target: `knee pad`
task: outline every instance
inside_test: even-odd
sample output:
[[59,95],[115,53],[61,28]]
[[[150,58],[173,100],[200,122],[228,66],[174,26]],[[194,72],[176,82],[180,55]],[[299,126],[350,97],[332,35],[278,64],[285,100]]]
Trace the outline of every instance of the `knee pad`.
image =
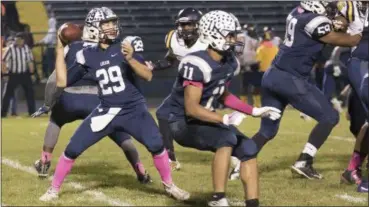
[[257,155],[258,150],[257,149],[256,143],[251,139],[243,139],[233,150],[233,156],[237,157],[241,162],[249,160],[255,158]]
[[332,108],[333,109],[328,112],[324,113],[318,121],[318,122],[322,123],[321,122],[334,126],[338,124],[339,120],[339,114],[337,110],[336,112],[336,110]]
[[237,138],[235,134],[234,136],[233,132],[231,135],[227,136],[223,139],[219,139],[218,143],[216,147],[216,148],[225,147],[223,146],[228,146],[235,147],[237,144]]
[[79,150],[74,149],[71,147],[67,147],[65,151],[64,150],[64,155],[69,159],[70,159],[74,160],[78,158],[78,157],[81,153],[77,151]]
[[151,138],[149,142],[145,143],[147,150],[154,155],[159,154],[164,150],[164,146],[163,142],[162,137],[158,136],[159,137]]
[[158,155],[162,153],[163,153],[163,152],[165,149],[163,145],[162,147],[155,151],[150,151],[148,148],[149,152],[153,155],[152,156]]

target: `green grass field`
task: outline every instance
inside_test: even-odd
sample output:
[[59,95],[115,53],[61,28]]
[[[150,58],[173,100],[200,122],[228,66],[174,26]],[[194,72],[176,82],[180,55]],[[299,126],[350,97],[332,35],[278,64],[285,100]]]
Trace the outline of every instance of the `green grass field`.
[[[109,139],[105,139],[89,149],[77,160],[71,173],[62,189],[59,200],[52,203],[43,203],[37,199],[49,188],[50,180],[39,180],[32,168],[33,163],[40,156],[44,133],[48,122],[48,117],[33,119],[22,117],[2,119],[2,204],[11,206],[32,205],[92,206],[113,205],[166,205],[173,206],[185,204],[173,200],[165,195],[161,185],[159,176],[154,166],[150,155],[143,146],[136,142],[142,161],[154,180],[153,184],[143,185],[138,183],[134,173],[124,155]],[[324,180],[309,180],[291,177],[290,166],[299,155],[315,122],[306,122],[299,118],[298,111],[288,110],[283,118],[279,133],[275,139],[267,145],[260,154],[259,159],[261,194],[261,205],[325,206],[368,206],[368,195],[357,193],[355,186],[341,185],[339,181],[340,175],[347,164],[353,149],[354,140],[348,129],[348,124],[343,115],[339,124],[318,153],[315,166],[324,176]],[[177,185],[191,192],[191,200],[186,205],[205,206],[211,192],[211,166],[212,154],[184,148],[176,145],[177,156],[182,165],[182,170],[172,174]],[[64,127],[53,155],[51,172],[53,172],[57,161],[74,131],[80,122],[75,122]],[[231,181],[228,185],[227,196],[233,205],[243,205],[243,191],[240,181]],[[259,119],[247,117],[240,128],[247,136],[252,136],[259,127]]]

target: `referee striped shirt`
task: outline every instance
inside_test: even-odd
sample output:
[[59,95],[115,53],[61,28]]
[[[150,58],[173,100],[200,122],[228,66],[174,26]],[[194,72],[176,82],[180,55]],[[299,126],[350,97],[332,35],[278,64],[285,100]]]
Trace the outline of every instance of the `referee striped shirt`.
[[27,73],[29,72],[28,63],[31,61],[33,61],[33,57],[32,52],[29,47],[25,44],[21,47],[19,47],[15,44],[11,44],[8,48],[5,52],[5,53],[2,60],[3,60],[6,65],[9,72],[9,74],[22,74]]

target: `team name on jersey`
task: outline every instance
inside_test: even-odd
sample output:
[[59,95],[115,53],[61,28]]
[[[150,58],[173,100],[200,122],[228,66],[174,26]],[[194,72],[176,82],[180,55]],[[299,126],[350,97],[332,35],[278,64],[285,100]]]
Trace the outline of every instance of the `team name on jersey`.
[[111,61],[108,60],[100,62],[100,66],[103,66],[108,65],[111,63],[109,62]]

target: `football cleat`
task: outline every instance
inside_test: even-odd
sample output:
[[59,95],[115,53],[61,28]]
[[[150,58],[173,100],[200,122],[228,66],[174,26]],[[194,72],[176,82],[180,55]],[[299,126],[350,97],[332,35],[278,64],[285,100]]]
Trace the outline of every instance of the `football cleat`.
[[167,184],[163,182],[164,188],[167,193],[171,196],[178,200],[183,201],[188,200],[190,197],[190,193],[187,192],[183,190],[178,187],[173,183],[171,184]]
[[175,161],[169,160],[170,166],[172,171],[177,171],[181,169],[181,164],[177,161]]
[[291,165],[291,170],[293,174],[297,174],[306,178],[311,179],[321,179],[324,177],[316,171],[311,164],[307,164],[304,166],[296,166],[296,162],[292,167]]
[[150,176],[147,172],[146,170],[145,173],[146,174],[141,175],[143,174],[138,174],[137,176],[137,180],[142,184],[146,184],[151,183],[153,182]]
[[222,198],[222,199],[210,201],[208,202],[208,206],[215,207],[226,206],[230,206],[227,199],[226,198]]
[[50,161],[44,163],[43,164],[41,160],[36,160],[34,164],[34,167],[38,173],[39,178],[46,178],[48,175],[48,171],[50,167],[51,163]]
[[355,184],[359,185],[362,181],[361,177],[361,171],[360,169],[352,170],[351,171],[346,169],[342,174],[341,177],[341,183],[351,184]]
[[59,195],[58,197],[58,191],[51,187],[50,187],[45,194],[40,197],[39,200],[42,201],[46,202],[58,199]]
[[358,185],[357,192],[364,193],[368,193],[368,184],[369,186],[368,181],[364,181],[362,182]]

